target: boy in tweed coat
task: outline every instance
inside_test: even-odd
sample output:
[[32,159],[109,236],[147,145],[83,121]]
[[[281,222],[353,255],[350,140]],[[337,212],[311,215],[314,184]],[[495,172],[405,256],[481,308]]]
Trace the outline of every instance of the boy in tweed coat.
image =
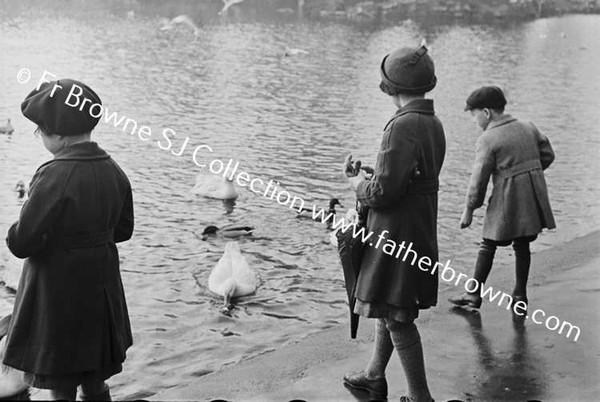
[[[503,111],[507,101],[501,89],[494,86],[485,86],[473,92],[466,101],[465,111],[470,111],[475,121],[484,131],[476,143],[476,157],[466,196],[466,206],[461,218],[461,229],[470,226],[474,210],[482,206],[490,176],[494,186],[486,211],[483,229],[483,237],[475,268],[474,278],[479,284],[478,289],[486,280],[491,270],[496,247],[512,245],[515,251],[516,265],[516,283],[512,294],[513,302],[528,302],[526,288],[531,259],[529,243],[535,240],[543,228],[556,228],[550,204],[543,171],[554,161],[554,153],[549,141],[533,124],[521,122]],[[475,308],[480,308],[482,300],[479,290],[475,290],[449,299],[453,304]]]

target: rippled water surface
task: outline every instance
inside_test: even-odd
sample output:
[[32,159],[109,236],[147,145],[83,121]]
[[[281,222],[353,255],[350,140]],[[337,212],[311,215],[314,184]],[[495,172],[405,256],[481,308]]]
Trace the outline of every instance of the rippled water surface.
[[[413,45],[426,36],[436,62],[439,86],[431,93],[447,134],[448,150],[441,181],[439,231],[441,259],[451,259],[455,268],[470,274],[481,230],[481,211],[472,230],[459,231],[458,222],[478,131],[463,109],[465,97],[480,84],[495,83],[505,88],[509,99],[508,111],[523,119],[531,119],[551,140],[558,158],[546,175],[559,230],[543,235],[533,248],[539,250],[598,229],[600,208],[599,161],[600,45],[600,17],[576,16],[541,20],[509,27],[467,26],[422,27],[410,22],[381,30],[364,30],[345,25],[304,22],[220,22],[201,26],[197,39],[185,28],[160,32],[157,18],[142,17],[129,21],[119,16],[91,16],[76,18],[35,17],[0,20],[0,126],[10,117],[15,128],[13,136],[0,135],[0,224],[3,232],[17,218],[20,205],[12,189],[18,180],[28,181],[38,165],[50,157],[32,134],[34,127],[20,114],[19,103],[34,86],[44,70],[86,82],[99,93],[108,108],[151,128],[151,138],[146,141],[101,122],[93,136],[114,157],[130,177],[134,189],[136,229],[133,239],[120,247],[123,274],[134,332],[134,346],[129,351],[124,373],[110,380],[116,397],[143,396],[192,380],[228,363],[275,348],[314,331],[347,321],[341,269],[325,228],[311,221],[297,218],[291,209],[244,189],[232,212],[227,214],[221,201],[198,198],[190,193],[199,170],[191,158],[194,147],[208,144],[214,153],[204,150],[197,155],[200,162],[235,159],[253,177],[278,180],[287,191],[321,207],[333,194],[347,207],[353,205],[353,196],[339,170],[346,153],[372,163],[379,146],[382,128],[394,109],[389,99],[378,90],[378,66],[383,55],[398,45]],[[261,279],[257,294],[241,299],[231,317],[219,313],[221,301],[207,289],[207,278],[225,248],[222,240],[201,241],[196,235],[205,225],[241,222],[257,226],[255,237],[239,241],[243,254]],[[165,127],[176,131],[171,150],[161,150],[157,143]],[[33,78],[28,85],[17,84],[16,72],[29,67]],[[0,299],[3,314],[9,311],[14,296],[3,290]],[[285,46],[305,49],[310,54],[283,58]],[[455,290],[443,283],[440,300]],[[511,258],[508,249],[498,254],[499,259]]]

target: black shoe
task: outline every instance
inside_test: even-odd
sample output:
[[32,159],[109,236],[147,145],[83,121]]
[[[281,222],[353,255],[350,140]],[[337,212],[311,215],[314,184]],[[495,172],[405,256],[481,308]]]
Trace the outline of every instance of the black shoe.
[[343,376],[343,381],[344,385],[353,389],[368,392],[371,399],[378,400],[386,400],[388,392],[388,387],[386,379],[382,378],[371,380],[366,378],[364,371],[359,372],[350,372]]
[[449,298],[448,301],[458,306],[470,307],[471,308],[477,309],[481,308],[482,300],[481,296],[475,293],[463,293],[461,295]]

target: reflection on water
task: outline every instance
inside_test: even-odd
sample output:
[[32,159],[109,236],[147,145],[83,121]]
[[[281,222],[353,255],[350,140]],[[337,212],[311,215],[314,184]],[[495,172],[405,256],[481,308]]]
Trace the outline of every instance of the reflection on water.
[[541,400],[545,397],[544,393],[548,385],[543,363],[530,347],[524,321],[517,316],[513,317],[514,336],[507,350],[503,350],[498,346],[493,345],[485,334],[480,313],[467,311],[457,306],[450,311],[455,314],[462,316],[467,320],[469,327],[469,332],[472,337],[478,360],[468,372],[473,373],[472,378],[466,386],[474,386],[476,390],[473,400],[496,401],[511,401],[520,400],[524,401]]
[[[44,71],[85,81],[99,93],[108,108],[151,128],[151,140],[145,141],[102,123],[93,135],[123,167],[132,181],[136,206],[136,230],[133,239],[121,247],[122,269],[134,330],[134,347],[130,350],[124,373],[111,380],[117,398],[143,391],[147,395],[190,380],[246,356],[258,354],[306,334],[347,321],[341,270],[324,226],[296,218],[292,210],[246,190],[228,212],[220,201],[196,198],[190,193],[200,169],[192,161],[193,148],[206,143],[213,151],[198,154],[201,163],[232,158],[253,177],[277,180],[290,192],[321,206],[334,195],[346,206],[353,205],[353,196],[339,170],[346,153],[371,164],[380,144],[381,127],[395,110],[378,88],[378,67],[381,57],[393,47],[418,43],[424,35],[432,46],[440,85],[433,91],[438,115],[446,127],[448,152],[441,179],[439,239],[442,259],[452,259],[455,268],[470,274],[481,229],[481,212],[473,229],[459,232],[458,222],[478,131],[463,110],[464,100],[473,88],[488,82],[505,86],[509,100],[508,111],[523,119],[532,119],[553,143],[558,158],[547,174],[551,201],[557,217],[558,232],[541,236],[533,247],[550,246],[598,228],[600,193],[596,177],[599,167],[598,105],[600,81],[594,78],[600,50],[591,39],[600,35],[598,16],[578,16],[537,21],[509,28],[448,26],[425,29],[409,22],[383,30],[364,31],[343,25],[310,23],[221,23],[201,26],[196,40],[189,30],[159,31],[158,18],[141,17],[129,22],[124,16],[83,16],[79,19],[38,17],[15,23],[0,20],[0,78],[0,122],[10,116],[16,131],[12,137],[0,136],[0,225],[3,231],[18,216],[19,204],[12,190],[19,179],[27,180],[48,156],[32,134],[33,126],[20,115],[19,104]],[[230,317],[219,313],[220,300],[207,290],[208,275],[222,254],[224,242],[218,239],[202,241],[197,236],[205,226],[236,222],[257,227],[254,238],[240,240],[241,250],[260,278],[258,293],[241,299]],[[156,145],[166,127],[175,131],[170,151]],[[26,66],[34,74],[30,85],[17,84],[15,73]],[[284,58],[285,47],[303,48],[308,54]],[[6,311],[12,295],[0,294],[1,307]],[[498,258],[509,260],[508,252],[500,252]],[[443,283],[442,292],[456,292]]]

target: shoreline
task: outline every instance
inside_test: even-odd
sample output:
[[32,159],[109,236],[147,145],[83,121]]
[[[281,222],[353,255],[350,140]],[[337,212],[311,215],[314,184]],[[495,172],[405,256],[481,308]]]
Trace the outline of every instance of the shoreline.
[[[532,255],[532,265],[529,284],[530,307],[543,309],[548,315],[555,315],[581,328],[581,337],[575,342],[528,320],[520,327],[513,325],[510,312],[484,300],[480,314],[467,314],[451,310],[449,303],[441,297],[436,308],[423,311],[417,321],[424,347],[427,372],[431,389],[436,400],[456,399],[465,401],[494,400],[593,400],[600,390],[597,378],[600,371],[597,356],[589,351],[600,350],[596,334],[599,327],[596,306],[600,300],[600,289],[595,268],[600,262],[600,230]],[[152,396],[149,400],[210,400],[214,399],[267,401],[299,399],[310,400],[362,400],[360,393],[354,396],[341,385],[341,378],[346,371],[361,369],[370,357],[374,323],[361,318],[357,339],[351,341],[347,324],[312,334],[273,351],[243,360],[235,365],[228,365],[191,383],[183,384]],[[405,390],[405,383],[398,359],[394,354],[388,368],[388,380],[390,384],[390,399],[397,399]],[[497,289],[510,289],[513,273],[511,263],[495,266],[489,283]]]

